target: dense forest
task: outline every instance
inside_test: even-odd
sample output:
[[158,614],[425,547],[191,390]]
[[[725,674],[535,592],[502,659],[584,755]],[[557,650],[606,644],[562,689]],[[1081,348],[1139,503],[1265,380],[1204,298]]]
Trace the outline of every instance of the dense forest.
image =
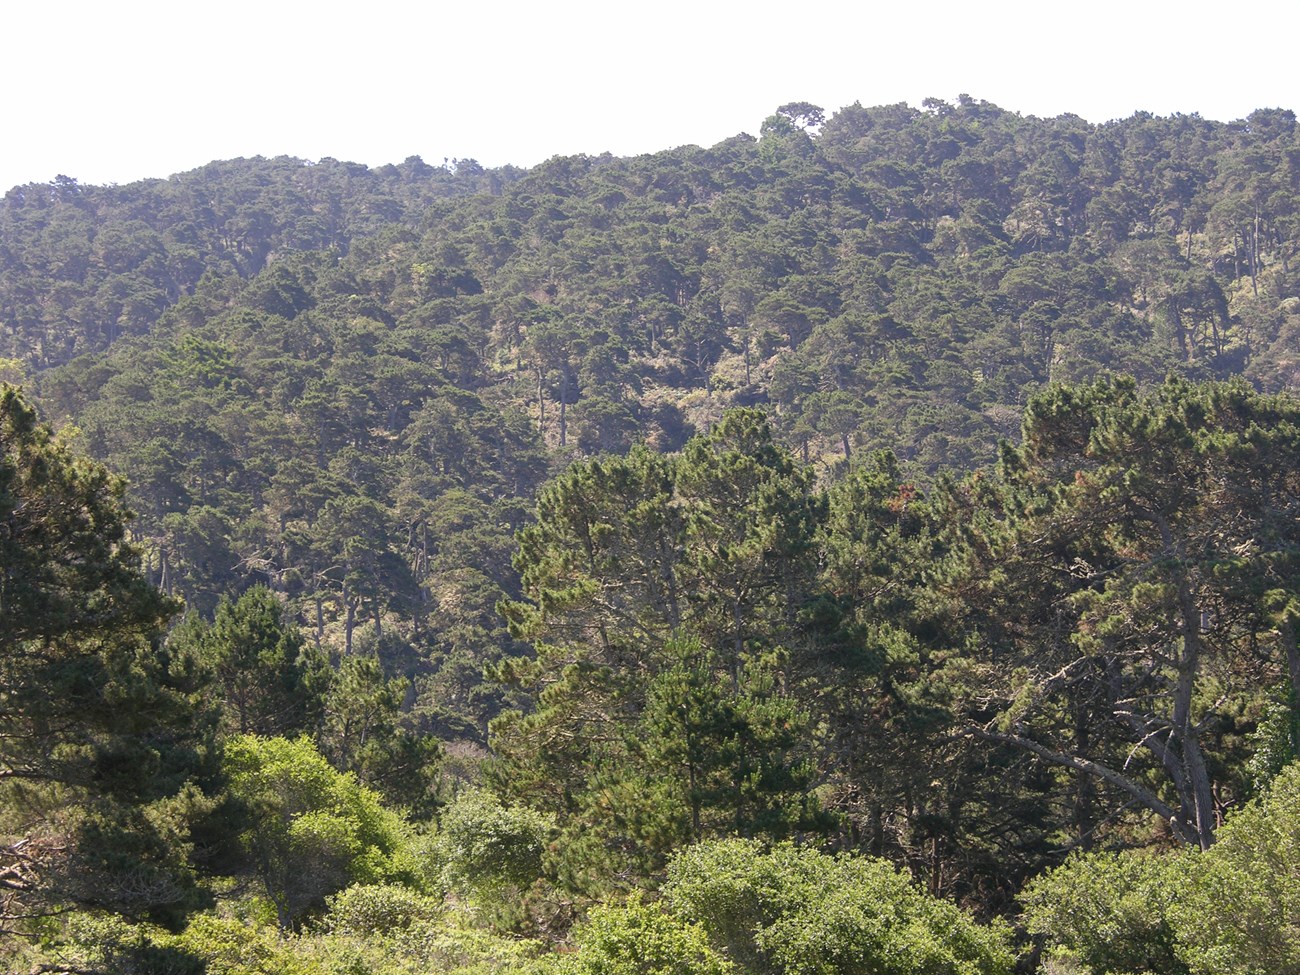
[[1234,123],[1143,114],[1108,123],[1026,117],[965,96],[920,107],[783,105],[752,135],[635,158],[559,156],[531,169],[250,158],[130,186],[84,186],[69,178],[12,188],[0,204],[0,968],[95,973],[953,973],[1278,973],[1300,969],[1300,398],[1300,134],[1292,111],[1265,109]]

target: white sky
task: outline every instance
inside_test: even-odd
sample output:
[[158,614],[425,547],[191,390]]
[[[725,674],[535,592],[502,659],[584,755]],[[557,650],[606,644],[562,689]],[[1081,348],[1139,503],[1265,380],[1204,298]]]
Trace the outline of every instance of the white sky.
[[856,101],[871,105],[968,94],[1029,116],[1074,113],[1095,122],[1130,116],[1135,110],[1233,120],[1263,106],[1300,109],[1300,72],[1296,66],[1300,3],[1275,0],[1213,6],[1200,0],[1093,0],[1089,2],[978,0],[876,4],[866,0],[592,2],[588,0],[455,0],[451,3],[375,0],[343,6],[287,0],[190,3],[185,0],[68,0],[38,8],[34,0],[12,0],[0,16],[0,190],[65,174],[85,183],[128,182],[192,169],[214,159],[285,154],[313,160],[328,156],[377,166],[420,154],[428,163],[471,157],[486,165],[531,165],[557,154],[612,152],[624,156],[691,143],[710,145],[744,130],[756,135],[763,119],[784,102],[809,100],[831,112]]

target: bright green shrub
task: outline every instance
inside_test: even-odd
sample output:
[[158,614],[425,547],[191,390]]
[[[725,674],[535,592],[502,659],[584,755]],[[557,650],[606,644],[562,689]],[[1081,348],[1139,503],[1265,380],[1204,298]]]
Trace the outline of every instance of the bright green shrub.
[[203,956],[191,950],[172,934],[157,926],[130,922],[122,918],[105,915],[76,914],[68,917],[57,952],[60,965],[55,969],[47,962],[24,970],[39,971],[73,971],[111,972],[115,975],[203,975],[206,971]]
[[550,817],[526,808],[502,806],[490,793],[474,790],[463,794],[447,807],[440,816],[437,852],[442,864],[443,878],[450,887],[460,890],[495,891],[507,886],[527,887],[541,875],[543,854],[547,839],[555,828]]
[[1135,852],[1090,854],[1076,857],[1030,884],[1024,896],[1028,930],[1047,937],[1050,958],[1090,975],[1300,975],[1300,763],[1281,770],[1261,798],[1233,813],[1219,831],[1217,842],[1206,851],[1157,855]]
[[354,776],[335,771],[309,741],[239,736],[227,742],[225,757],[231,793],[247,812],[248,824],[241,839],[276,911],[281,927],[295,926],[311,913],[324,909],[326,897],[351,885],[396,882],[420,888],[424,881],[403,820],[382,805],[378,795],[358,783]]
[[1283,770],[1259,799],[1235,812],[1221,828],[1216,845],[1192,858],[1173,908],[1182,953],[1194,975],[1292,975],[1300,974],[1300,764],[1294,763]]
[[656,905],[648,905],[635,898],[623,907],[597,907],[576,933],[578,952],[566,958],[560,970],[563,975],[731,975],[735,970],[734,965],[711,945],[703,926],[683,920],[662,910]]
[[982,926],[954,905],[926,895],[905,875],[881,860],[845,855],[834,857],[785,842],[767,851],[755,841],[732,839],[697,845],[680,852],[671,863],[666,891],[677,915],[697,923],[745,969],[777,975],[830,975],[869,972],[873,975],[1008,975],[1015,964],[1008,930],[1004,925]]
[[1031,883],[1024,893],[1026,927],[1032,933],[1047,937],[1053,957],[1082,966],[1093,975],[1153,972],[1162,975],[1177,975],[1188,970],[1177,954],[1177,935],[1170,911],[1184,881],[1188,857],[1139,851],[1104,852],[1076,855]]
[[422,894],[403,886],[387,885],[356,885],[328,898],[329,912],[325,919],[325,926],[330,930],[353,935],[386,934],[410,929],[413,925],[434,923],[441,918],[445,909],[443,901]]
[[209,914],[204,914],[195,918],[179,938],[177,943],[188,951],[206,960],[205,975],[336,975],[336,971],[320,964],[295,936],[287,935],[273,925]]

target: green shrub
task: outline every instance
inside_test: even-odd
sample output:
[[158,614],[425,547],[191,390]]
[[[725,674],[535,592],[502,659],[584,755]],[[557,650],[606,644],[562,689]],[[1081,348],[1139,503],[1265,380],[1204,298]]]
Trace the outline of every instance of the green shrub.
[[1300,764],[1292,764],[1280,772],[1260,798],[1235,812],[1220,830],[1216,844],[1193,858],[1172,910],[1183,952],[1194,975],[1292,975],[1300,974]]
[[377,794],[358,783],[354,776],[334,770],[309,741],[238,736],[226,743],[225,758],[231,793],[247,812],[248,823],[241,840],[276,910],[281,927],[297,926],[307,915],[324,909],[327,897],[353,884],[402,883],[420,889],[424,880],[405,823],[397,814],[383,807]]
[[1177,975],[1189,971],[1177,953],[1177,934],[1170,911],[1184,879],[1189,857],[1136,851],[1118,853],[1100,852],[1072,856],[1066,863],[1031,882],[1021,898],[1026,905],[1025,920],[1029,932],[1047,937],[1053,957],[1080,965],[1093,975],[1153,972],[1162,975]]
[[579,951],[565,959],[560,970],[563,975],[732,975],[735,966],[712,946],[703,927],[667,913],[634,897],[627,905],[620,907],[607,906],[594,909],[586,922],[575,933]]
[[1098,853],[1076,857],[1030,884],[1024,896],[1028,930],[1046,936],[1050,958],[1093,975],[1180,975],[1300,975],[1300,764],[1283,768],[1260,798],[1233,813],[1219,831],[1217,842],[1206,851],[1157,855],[1138,852]]
[[177,941],[186,951],[205,959],[205,975],[327,975],[327,971],[302,952],[296,938],[286,936],[274,926],[258,924],[252,921],[205,914],[195,918]]
[[356,885],[328,898],[329,911],[324,924],[330,930],[352,935],[386,934],[409,929],[416,924],[430,924],[441,918],[445,909],[442,901],[419,893],[406,887],[389,885]]
[[494,892],[506,887],[526,888],[541,876],[543,852],[555,825],[550,817],[522,807],[503,807],[490,793],[474,790],[461,795],[444,810],[439,822],[439,834],[436,846],[445,882],[452,888],[462,891]]
[[869,972],[873,975],[1008,975],[1015,965],[1006,925],[981,926],[956,906],[925,894],[904,874],[878,859],[844,855],[833,857],[785,842],[767,850],[755,841],[732,839],[697,845],[680,852],[671,863],[666,892],[679,916],[698,923],[743,968],[775,975],[830,975]]
[[[59,947],[57,955],[62,965],[68,966],[68,970],[106,971],[119,975],[205,975],[204,959],[163,929],[147,924],[137,924],[109,916],[74,915],[68,919],[64,934],[67,940]],[[52,970],[47,966],[37,966],[32,971]]]

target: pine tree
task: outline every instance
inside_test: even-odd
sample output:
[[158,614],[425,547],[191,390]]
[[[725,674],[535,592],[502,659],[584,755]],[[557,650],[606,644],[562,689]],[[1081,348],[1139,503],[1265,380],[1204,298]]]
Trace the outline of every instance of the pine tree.
[[16,389],[0,387],[0,928],[71,905],[96,906],[132,915],[173,919],[193,900],[193,878],[188,862],[188,826],[205,802],[189,782],[204,771],[208,725],[193,702],[194,680],[162,647],[163,628],[177,607],[143,579],[136,550],[124,541],[128,515],[121,503],[122,483],[98,464],[79,456],[41,423]]

